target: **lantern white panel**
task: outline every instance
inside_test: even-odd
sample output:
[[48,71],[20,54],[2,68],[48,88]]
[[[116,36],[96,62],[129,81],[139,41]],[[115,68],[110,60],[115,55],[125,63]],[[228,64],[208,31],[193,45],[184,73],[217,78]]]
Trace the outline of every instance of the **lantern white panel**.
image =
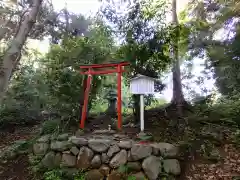
[[142,78],[133,79],[131,80],[130,85],[130,92],[134,94],[154,94],[154,80],[153,80],[149,78],[140,77]]

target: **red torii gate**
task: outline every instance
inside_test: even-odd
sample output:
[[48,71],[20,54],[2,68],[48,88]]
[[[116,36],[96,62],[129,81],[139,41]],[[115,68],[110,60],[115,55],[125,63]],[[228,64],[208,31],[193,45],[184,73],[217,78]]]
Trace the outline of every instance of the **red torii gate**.
[[[123,72],[125,72],[124,70],[124,66],[128,66],[131,63],[123,61],[125,62],[114,63],[104,64],[95,64],[79,66],[81,67],[79,68],[84,70],[80,72],[80,73],[84,75],[88,75],[86,88],[84,94],[84,104],[82,110],[82,114],[80,124],[80,128],[84,128],[87,110],[89,94],[92,79],[92,75],[97,75],[114,73],[118,73],[117,80],[117,96],[118,94],[117,103],[118,123],[118,129],[121,130],[122,124],[122,118],[121,113],[122,109],[121,104],[122,106],[121,98],[122,100],[121,93],[121,77]],[[100,70],[96,71],[93,69],[100,69],[103,68],[111,68],[113,69]]]

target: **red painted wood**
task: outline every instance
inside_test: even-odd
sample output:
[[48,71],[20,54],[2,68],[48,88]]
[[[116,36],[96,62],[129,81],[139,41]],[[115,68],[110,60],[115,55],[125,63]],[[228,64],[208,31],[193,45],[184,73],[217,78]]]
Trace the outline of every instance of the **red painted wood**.
[[130,65],[130,63],[128,62],[119,62],[121,63],[116,63],[102,64],[98,64],[84,65],[80,66],[81,69],[95,68],[99,68],[112,67],[118,67],[118,65],[125,66]]
[[[85,91],[87,87],[87,76],[83,76],[83,97],[81,94],[80,99],[80,101],[79,102],[81,110],[80,110],[79,114],[80,120],[82,116],[82,112],[84,111],[82,111],[84,103],[85,97]],[[80,121],[79,122],[80,124]]]
[[121,98],[122,100],[121,95],[121,79],[122,71],[122,67],[120,64],[117,68],[118,72],[117,83],[117,88],[118,90],[117,95],[118,93],[117,103],[118,119],[118,129],[121,130],[122,126],[122,117],[121,112],[122,110],[121,103],[122,105]]
[[[108,70],[98,71],[90,71],[92,72],[87,71],[83,72],[79,72],[82,74],[91,74],[92,75],[105,74],[118,73],[118,70],[116,69],[112,70]],[[121,72],[125,72],[123,69]]]
[[[90,87],[91,87],[92,75],[88,75],[87,82],[87,86],[85,90],[84,97],[84,103],[82,111],[81,121],[80,124],[80,128],[82,128],[83,130],[85,123],[85,122],[87,111],[88,102]],[[90,73],[90,68],[89,71]]]
[[149,144],[149,142],[147,141],[139,141],[139,144]]

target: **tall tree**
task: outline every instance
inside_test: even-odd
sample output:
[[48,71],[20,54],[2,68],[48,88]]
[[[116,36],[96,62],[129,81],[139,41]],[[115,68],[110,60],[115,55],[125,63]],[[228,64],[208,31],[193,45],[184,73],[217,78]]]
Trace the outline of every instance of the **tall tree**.
[[[121,1],[119,6],[115,5],[118,3],[107,3],[108,5],[104,7],[102,12],[107,19],[115,25],[118,37],[122,40],[121,45],[118,51],[119,57],[128,61],[131,63],[130,72],[127,79],[138,74],[143,74],[155,78],[159,78],[161,73],[169,67],[170,61],[168,50],[169,48],[170,35],[168,27],[165,22],[166,18],[166,4],[161,1],[149,0],[142,0],[138,1],[129,1],[127,2]],[[140,95],[133,95],[133,101],[135,120],[139,121],[140,108],[139,104],[140,100]],[[158,82],[156,86],[155,90],[159,92],[163,90],[164,86],[161,82]],[[121,7],[125,7],[126,11],[121,11]]]
[[182,116],[182,108],[185,101],[182,89],[181,75],[179,59],[178,47],[179,41],[179,24],[177,14],[177,7],[176,0],[172,0],[172,21],[174,29],[174,31],[171,47],[171,53],[173,61],[172,76],[173,74],[173,90],[172,103],[176,105],[179,115]]
[[[201,57],[206,65],[204,70],[208,75],[213,77],[216,80],[215,83],[220,93],[224,95],[228,95],[239,91],[240,84],[239,73],[239,65],[238,61],[239,57],[238,43],[240,31],[239,30],[239,21],[236,19],[239,19],[239,0],[220,1],[214,0],[193,0],[189,2],[187,9],[185,11],[188,15],[188,23],[191,28],[191,32],[189,38],[189,50],[190,58],[193,59],[196,57]],[[223,32],[219,34],[219,30]],[[218,37],[220,34],[221,38]]]
[[24,19],[19,27],[14,39],[11,42],[8,48],[3,57],[2,64],[1,62],[0,69],[0,103],[2,100],[5,92],[8,86],[9,81],[13,70],[20,59],[21,53],[22,48],[28,36],[28,35],[32,28],[36,20],[42,1],[43,0],[34,0],[30,9],[28,13],[26,13]]

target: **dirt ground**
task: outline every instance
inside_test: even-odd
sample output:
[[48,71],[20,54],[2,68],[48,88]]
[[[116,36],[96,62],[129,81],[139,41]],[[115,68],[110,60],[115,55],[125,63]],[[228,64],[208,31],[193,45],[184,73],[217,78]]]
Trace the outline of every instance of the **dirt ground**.
[[33,180],[34,178],[34,177],[30,170],[28,169],[29,165],[28,160],[28,156],[26,155],[22,155],[13,160],[11,160],[6,163],[0,163],[0,179],[3,180]]
[[[0,180],[34,180],[34,176],[30,170],[29,169],[28,155],[22,155],[20,156],[19,156],[15,159],[0,163]],[[0,150],[6,146],[11,145],[14,141],[19,140],[26,140],[30,139],[35,136],[35,135],[39,128],[38,126],[32,126],[28,127],[18,127],[7,129],[5,129],[0,131]]]
[[193,180],[235,180],[240,179],[240,151],[232,144],[226,144],[221,147],[219,147],[219,149],[221,153],[222,160],[216,163],[212,163],[200,157],[192,157],[192,158],[188,163],[185,168],[186,170],[184,174],[183,175],[182,179]]

